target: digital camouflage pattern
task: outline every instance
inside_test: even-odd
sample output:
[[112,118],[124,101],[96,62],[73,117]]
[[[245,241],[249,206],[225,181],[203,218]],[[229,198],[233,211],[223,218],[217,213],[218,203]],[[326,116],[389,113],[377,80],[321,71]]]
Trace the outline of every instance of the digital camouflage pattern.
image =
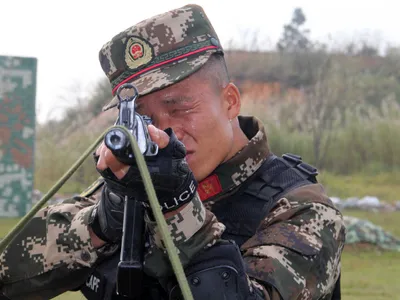
[[346,240],[346,244],[368,243],[376,246],[382,249],[400,252],[400,239],[387,232],[382,228],[374,224],[367,220],[364,220],[353,217],[348,216],[344,216],[344,220],[347,231]]
[[269,149],[267,146],[267,136],[263,130],[253,130],[262,125],[254,118],[241,116],[239,120],[241,128],[251,128],[252,131],[248,132],[248,136],[252,136],[247,147],[241,150],[240,155],[236,155],[226,162],[215,169],[213,173],[204,180],[198,184],[198,191],[202,199],[208,199],[204,203],[207,208],[211,209],[213,204],[218,201],[218,197],[214,197],[219,193],[219,190],[230,191],[238,187],[256,171],[263,164],[269,153]]
[[[47,299],[74,287],[74,270],[79,272],[78,280],[87,275],[90,270],[83,267],[91,267],[99,256],[91,244],[87,226],[89,217],[96,201],[88,198],[75,198],[67,200],[60,204],[52,205],[40,210],[24,229],[6,249],[0,256],[0,286],[4,284],[3,293],[14,299],[27,299],[27,295],[33,298],[37,292],[38,299]],[[60,285],[64,287],[60,290],[56,289]],[[57,280],[65,280],[65,282],[57,282]],[[48,284],[43,283],[49,280]]]
[[[206,63],[211,54],[217,52],[223,52],[217,35],[205,13],[201,7],[196,5],[188,5],[142,21],[117,35],[104,45],[100,51],[99,58],[103,70],[110,81],[114,94],[120,85],[127,82],[132,82],[138,89],[140,95],[144,95],[175,83],[185,78],[197,70]],[[106,110],[118,104],[118,100],[116,97],[102,109]]]
[[287,194],[285,198],[280,199],[274,209],[261,224],[256,235],[243,244],[244,258],[248,266],[248,275],[261,281],[269,283],[282,295],[283,299],[331,299],[332,293],[340,272],[340,260],[345,241],[345,229],[341,214],[332,205],[320,185],[316,184],[299,188]]
[[[256,234],[242,245],[243,258],[247,266],[248,281],[251,289],[260,289],[265,295],[265,299],[279,299],[279,293],[285,299],[329,299],[340,271],[340,259],[345,240],[345,228],[341,214],[335,208],[319,184],[312,184],[294,190],[281,199],[261,223]],[[91,245],[87,226],[87,219],[96,200],[83,197],[76,197],[61,204],[42,209],[20,235],[0,258],[0,281],[5,285],[2,291],[14,299],[26,299],[27,295],[38,297],[34,299],[48,299],[84,283],[94,262],[107,251],[96,252]],[[225,227],[212,213],[212,202],[219,201],[231,191],[232,184],[238,185],[254,173],[264,158],[259,153],[269,153],[265,131],[254,118],[242,118],[240,123],[245,133],[253,138],[245,148],[229,161],[220,166],[213,175],[218,176],[222,188],[218,191],[207,189],[210,195],[214,193],[214,197],[204,200],[204,205],[197,197],[177,215],[167,220],[171,234],[177,246],[183,265],[187,265],[191,258],[200,251],[214,245],[221,237]],[[169,267],[167,255],[159,236],[157,227],[146,218],[152,233],[151,244],[146,253],[145,268],[148,273],[161,278],[172,271]]]
[[[172,217],[166,220],[172,239],[177,248],[179,257],[184,268],[188,265],[192,258],[201,251],[210,247],[218,241],[224,231],[225,226],[217,220],[210,210],[206,210],[199,197],[195,197],[192,202],[187,205],[184,209]],[[151,244],[145,256],[145,267],[146,273],[161,280],[167,276],[171,276],[173,271],[169,262],[165,246],[161,239],[158,229],[155,223],[149,222],[148,224],[151,232]]]
[[37,62],[36,58],[0,56],[0,217],[20,217],[26,214],[32,206],[31,202],[33,189],[34,161],[35,119],[36,75]]

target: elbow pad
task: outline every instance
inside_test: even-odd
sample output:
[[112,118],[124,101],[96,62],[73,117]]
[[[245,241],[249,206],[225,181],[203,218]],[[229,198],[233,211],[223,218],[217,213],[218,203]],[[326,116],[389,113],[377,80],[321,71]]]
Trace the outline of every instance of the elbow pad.
[[[224,241],[215,245],[198,255],[185,270],[186,276],[193,295],[194,299],[216,299],[254,300],[265,299],[260,291],[252,287],[245,272],[244,263],[241,254],[237,245],[231,242]],[[179,286],[174,280],[175,284],[169,284],[169,300],[178,300],[183,299]]]

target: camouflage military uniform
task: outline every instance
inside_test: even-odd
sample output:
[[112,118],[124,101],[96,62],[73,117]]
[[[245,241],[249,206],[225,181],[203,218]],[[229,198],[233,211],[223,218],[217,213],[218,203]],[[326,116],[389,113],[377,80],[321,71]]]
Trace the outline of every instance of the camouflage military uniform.
[[[263,289],[261,283],[268,287],[265,291],[267,299],[279,299],[278,290],[284,299],[329,299],[340,271],[340,258],[344,243],[345,230],[341,215],[334,207],[318,183],[294,190],[278,201],[276,205],[261,223],[256,234],[242,245],[243,257],[249,268],[248,274],[255,288]],[[10,247],[1,255],[0,276],[4,293],[14,299],[26,299],[33,295],[42,296],[36,299],[46,299],[81,285],[86,279],[99,256],[106,254],[95,251],[91,245],[86,224],[95,200],[81,197],[76,197],[59,204],[42,209]],[[203,198],[215,194],[202,203],[199,196],[180,213],[168,220],[172,236],[180,251],[180,256],[185,266],[200,249],[211,246],[223,233],[224,225],[217,220],[212,212],[213,205],[233,189],[241,184],[258,169],[269,153],[265,132],[260,124],[260,129],[241,153],[217,168],[211,176],[217,175],[220,186],[218,190],[207,180],[200,182],[199,193]],[[155,244],[146,255],[147,272],[160,278],[169,272],[166,256],[159,241],[156,227],[149,224],[153,228]]]
[[[344,243],[345,231],[341,214],[335,209],[320,184],[310,184],[291,191],[277,201],[259,225],[256,233],[241,245],[243,260],[246,266],[249,288],[268,299],[330,299],[340,272],[340,258]],[[1,292],[13,299],[48,299],[69,290],[79,288],[86,280],[100,259],[115,252],[116,246],[107,245],[100,249],[93,249],[87,224],[97,199],[80,196],[67,200],[60,204],[42,209],[0,257],[0,272]],[[185,78],[200,68],[214,52],[223,52],[217,37],[201,8],[191,5],[144,21],[118,35],[100,50],[101,64],[113,87],[113,93],[123,82],[133,82],[138,88],[141,95],[163,88]],[[182,211],[167,220],[172,237],[178,249],[182,263],[185,268],[197,254],[206,249],[212,249],[224,234],[225,225],[219,222],[213,211],[216,205],[228,199],[259,169],[270,155],[266,134],[261,124],[254,119],[240,118],[242,130],[250,139],[248,145],[228,161],[219,166],[213,173],[199,184],[197,196]],[[151,233],[150,246],[146,251],[145,262],[146,272],[159,280],[172,273],[156,225],[146,218]],[[114,99],[105,109],[116,104]]]

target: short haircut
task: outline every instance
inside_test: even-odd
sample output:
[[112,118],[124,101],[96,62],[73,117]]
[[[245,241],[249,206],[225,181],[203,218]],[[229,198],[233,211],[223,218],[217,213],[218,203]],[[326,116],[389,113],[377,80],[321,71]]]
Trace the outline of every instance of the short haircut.
[[195,77],[208,82],[212,85],[216,92],[218,93],[228,84],[230,80],[228,71],[225,60],[223,54],[217,53],[213,53],[210,57],[204,66],[197,72],[193,74]]

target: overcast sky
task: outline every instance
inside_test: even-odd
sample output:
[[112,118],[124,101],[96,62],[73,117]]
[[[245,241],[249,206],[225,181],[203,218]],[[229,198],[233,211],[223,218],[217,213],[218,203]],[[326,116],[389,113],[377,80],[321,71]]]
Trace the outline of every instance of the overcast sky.
[[191,3],[202,5],[211,20],[224,46],[233,39],[241,43],[244,32],[259,32],[265,45],[274,45],[282,32],[282,26],[290,20],[294,8],[301,7],[307,18],[306,26],[310,29],[312,38],[325,39],[331,34],[335,39],[349,40],[356,36],[365,35],[368,39],[400,45],[399,21],[400,0],[363,1],[337,0],[328,2],[312,0],[282,0],[278,1],[254,0],[203,0],[193,1],[173,0],[135,1],[117,0],[111,1],[71,0],[67,1],[23,0],[0,0],[0,55],[38,57],[38,75],[36,104],[39,121],[43,121],[49,116],[56,116],[61,107],[68,105],[67,99],[71,96],[71,87],[79,83],[84,90],[90,90],[94,83],[105,76],[98,61],[98,53],[103,44],[110,40],[113,36],[140,21],[159,13]]

